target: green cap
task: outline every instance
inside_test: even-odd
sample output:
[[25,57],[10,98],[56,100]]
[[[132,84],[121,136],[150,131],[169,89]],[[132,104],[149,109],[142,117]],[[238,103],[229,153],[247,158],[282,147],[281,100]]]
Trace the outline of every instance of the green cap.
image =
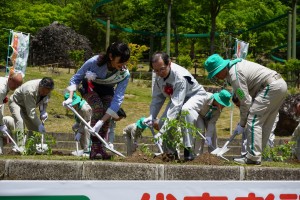
[[145,118],[146,117],[141,117],[136,123],[137,127],[142,129],[146,129],[147,127],[143,122],[143,121]]
[[[73,106],[81,102],[81,97],[76,94],[76,92],[73,93],[72,102],[72,106]],[[64,96],[64,99],[67,100],[68,99],[70,95],[69,92],[66,92]]]
[[208,72],[208,79],[210,79],[212,78],[222,70],[229,64],[230,60],[225,60],[218,54],[213,54],[205,61],[204,66],[205,68]]
[[231,102],[230,101],[231,95],[228,91],[223,89],[224,90],[222,90],[218,93],[214,93],[213,96],[216,101],[220,104],[226,107],[227,107],[231,106]]

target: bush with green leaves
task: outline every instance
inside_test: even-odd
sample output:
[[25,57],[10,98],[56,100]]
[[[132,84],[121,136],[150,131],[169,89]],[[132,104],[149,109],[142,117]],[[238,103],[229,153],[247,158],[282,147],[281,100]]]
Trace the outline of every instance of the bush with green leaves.
[[280,145],[271,148],[268,146],[265,148],[262,154],[262,158],[265,160],[268,160],[278,162],[283,162],[289,160],[293,158],[293,150],[295,147],[296,142],[290,141]]
[[[25,145],[25,149],[23,153],[25,155],[34,155],[38,154],[37,149],[37,145],[40,144],[41,144],[41,140],[42,134],[38,132],[33,131],[32,134],[30,133],[28,138],[26,141]],[[44,153],[48,155],[51,155],[52,153],[52,146],[56,144],[56,142],[54,138],[50,135],[46,133],[44,135],[44,144],[47,144],[48,148],[47,149]]]
[[176,59],[177,64],[184,67],[184,68],[189,69],[193,67],[193,63],[192,60],[189,55],[184,55],[180,54]]
[[183,149],[185,146],[183,142],[183,130],[185,129],[189,129],[189,133],[194,137],[198,136],[197,132],[201,132],[201,130],[185,120],[185,118],[189,113],[185,111],[180,113],[180,114],[177,118],[173,119],[164,118],[165,123],[164,130],[167,130],[161,137],[164,142],[164,144],[170,148],[171,149]]
[[148,148],[150,147],[144,144],[143,144],[139,146],[140,151],[144,153],[144,155],[148,156],[149,157],[153,156],[152,155],[152,153],[150,149]]

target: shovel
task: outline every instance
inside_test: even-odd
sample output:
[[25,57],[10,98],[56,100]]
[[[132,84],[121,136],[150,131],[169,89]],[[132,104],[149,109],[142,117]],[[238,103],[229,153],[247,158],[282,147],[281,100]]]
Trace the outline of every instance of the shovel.
[[12,142],[14,145],[14,147],[18,152],[23,153],[24,151],[24,147],[19,147],[17,144],[10,135],[7,131],[5,133]]
[[[76,146],[76,151],[73,151],[71,154],[75,156],[79,156],[78,157],[82,156],[84,152],[82,151],[84,150],[79,150],[79,143],[76,139],[76,144],[75,142]],[[76,134],[78,130],[77,130],[73,132],[75,132],[75,134]]]
[[112,149],[102,137],[97,133],[93,131],[93,129],[81,116],[72,106],[68,105],[66,106],[82,121],[85,125],[86,126],[87,126],[91,133],[95,135],[104,145],[105,148],[118,155],[122,157],[126,157],[124,155],[114,149]]
[[[211,153],[211,154],[216,155],[226,160],[226,161],[230,161],[228,159],[222,156],[222,154],[218,155],[219,152],[221,152],[222,148],[215,148],[211,145],[208,146],[211,147],[213,149],[214,149]],[[198,131],[197,130],[198,135],[206,141],[206,137]],[[229,149],[228,150],[224,152],[224,153],[228,151]]]
[[[159,155],[163,154],[163,150],[161,146],[158,141],[155,141],[155,143],[157,146],[160,152],[161,153],[155,153],[154,152],[155,156],[159,156]],[[155,135],[155,133],[153,127],[153,126],[148,126],[151,131],[151,132],[154,138]]]
[[78,148],[79,144],[78,146],[78,141],[76,141],[76,151],[74,151],[71,153],[72,155],[80,157],[81,156],[84,154],[83,150],[79,150],[79,146]]
[[221,156],[229,150],[229,148],[227,147],[229,144],[235,137],[238,133],[236,132],[234,132],[231,136],[226,142],[219,152],[218,151],[217,156]]
[[[48,150],[48,145],[46,144],[44,144],[44,133],[41,133],[41,144],[37,144],[36,147],[37,152],[39,153],[43,153]],[[47,119],[47,118],[44,120],[42,120],[42,124],[44,125],[44,124]]]

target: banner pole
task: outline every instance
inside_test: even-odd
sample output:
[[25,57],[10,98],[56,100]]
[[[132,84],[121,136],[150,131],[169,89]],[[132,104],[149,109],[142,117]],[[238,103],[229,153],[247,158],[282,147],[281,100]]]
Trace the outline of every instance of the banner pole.
[[8,76],[9,72],[8,74],[9,70],[9,66],[8,61],[10,52],[9,48],[10,50],[10,45],[11,41],[10,38],[11,40],[11,35],[12,35],[11,31],[9,28],[10,32],[10,33],[8,37],[8,48],[7,53],[6,66],[6,70],[5,75]]

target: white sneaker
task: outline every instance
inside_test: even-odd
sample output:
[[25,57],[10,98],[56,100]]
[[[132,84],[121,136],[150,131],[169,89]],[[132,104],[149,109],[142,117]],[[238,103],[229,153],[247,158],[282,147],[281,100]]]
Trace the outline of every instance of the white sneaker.
[[248,164],[253,165],[261,165],[261,162],[259,161],[255,161],[248,159],[245,157],[241,158],[235,158],[234,161],[239,164],[247,164],[250,165]]

